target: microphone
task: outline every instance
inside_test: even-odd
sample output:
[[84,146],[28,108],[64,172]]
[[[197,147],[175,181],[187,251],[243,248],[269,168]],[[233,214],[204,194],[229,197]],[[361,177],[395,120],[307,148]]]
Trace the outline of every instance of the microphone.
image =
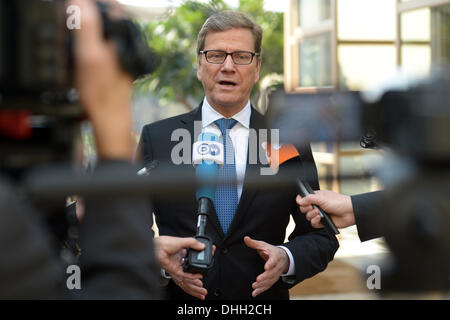
[[[320,218],[322,223],[327,231],[330,235],[335,235],[339,234],[339,231],[334,223],[327,213],[324,212],[319,206],[313,205],[313,207],[318,209]],[[314,194],[315,193],[307,182],[297,178],[296,181],[299,188],[300,196],[305,197],[310,194]]]
[[184,271],[206,275],[213,266],[212,245],[212,239],[205,234],[207,218],[213,206],[213,202],[216,189],[216,181],[220,165],[223,165],[223,145],[218,136],[212,133],[201,133],[193,146],[193,164],[196,169],[196,177],[200,185],[196,192],[196,198],[198,202],[198,209],[197,213],[198,217],[196,234],[195,239],[205,244],[204,250],[200,251],[189,249],[183,266]]

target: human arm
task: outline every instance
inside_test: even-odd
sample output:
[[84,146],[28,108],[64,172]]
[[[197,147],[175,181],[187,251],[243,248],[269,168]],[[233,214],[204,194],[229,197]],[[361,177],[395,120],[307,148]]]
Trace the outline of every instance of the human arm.
[[328,213],[331,218],[338,228],[345,228],[356,224],[359,236],[361,241],[367,241],[382,236],[382,219],[379,218],[379,214],[382,210],[381,199],[382,191],[373,192],[351,196],[343,195],[335,192],[324,190],[319,190],[313,195],[309,195],[303,199],[299,194],[296,199],[302,213],[305,213],[307,218],[315,228],[322,228],[323,226],[320,222],[320,218],[318,214],[318,210],[312,207],[313,204],[318,206]]
[[[152,223],[148,201],[139,197],[94,198],[85,196],[86,213],[80,225],[80,243],[82,250],[80,262],[82,270],[82,290],[76,293],[77,298],[121,298],[146,299],[159,297],[158,282],[158,267],[154,253],[152,233],[150,227]],[[81,28],[74,31],[74,49],[76,72],[75,82],[80,95],[80,101],[93,126],[99,162],[93,176],[113,172],[127,172],[131,176],[135,176],[136,168],[130,164],[133,152],[131,105],[132,78],[121,69],[112,41],[104,41],[100,16],[94,2],[85,0],[74,0],[69,3],[79,6],[81,11]]]

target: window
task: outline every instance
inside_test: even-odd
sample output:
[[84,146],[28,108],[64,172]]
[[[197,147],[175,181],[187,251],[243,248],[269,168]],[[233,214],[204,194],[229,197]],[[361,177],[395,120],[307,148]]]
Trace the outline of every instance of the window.
[[297,0],[290,3],[291,6],[289,12],[285,14],[285,63],[291,67],[285,69],[285,84],[288,91],[297,91],[308,90],[311,88],[332,88],[335,75],[333,72],[333,58],[335,50],[334,43],[335,34],[334,30],[335,0]]
[[397,11],[399,22],[399,27],[398,38],[396,48],[398,53],[397,64],[402,67],[405,73],[413,77],[422,77],[428,75],[432,69],[433,65],[437,66],[447,65],[449,61],[449,48],[448,27],[450,24],[450,1],[424,0],[401,0],[397,6]]
[[316,36],[307,38],[300,42],[299,48],[300,68],[299,87],[332,87],[331,71],[331,32],[326,33]]
[[450,23],[450,0],[290,0],[290,9],[285,15],[285,87],[287,91],[305,92],[336,89],[365,90],[380,79],[393,73],[398,66],[411,76],[423,76],[428,74],[433,65],[448,64],[450,47],[448,27]]
[[298,13],[299,19],[298,24],[300,28],[305,28],[317,26],[319,24],[330,19],[331,19],[331,0],[298,0]]
[[349,41],[367,40],[374,41],[395,41],[395,0],[339,0],[337,3],[338,38],[338,40]]

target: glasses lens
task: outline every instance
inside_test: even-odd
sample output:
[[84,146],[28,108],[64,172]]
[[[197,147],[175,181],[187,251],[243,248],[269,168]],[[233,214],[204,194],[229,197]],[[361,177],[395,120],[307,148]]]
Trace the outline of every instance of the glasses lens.
[[216,51],[212,50],[207,52],[206,57],[207,61],[211,63],[223,63],[226,57],[226,53],[222,51]]
[[232,57],[233,61],[237,64],[247,64],[251,63],[252,59],[252,54],[248,52],[234,52],[232,55]]

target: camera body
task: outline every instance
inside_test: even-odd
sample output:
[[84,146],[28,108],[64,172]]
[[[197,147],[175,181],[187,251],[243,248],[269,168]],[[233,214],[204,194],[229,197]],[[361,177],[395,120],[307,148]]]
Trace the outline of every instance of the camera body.
[[[71,11],[67,11],[65,1],[61,0],[46,1],[42,0],[0,0],[0,154],[0,168],[8,170],[20,170],[34,164],[54,162],[66,162],[70,160],[73,147],[73,138],[78,129],[79,121],[85,117],[78,103],[78,94],[74,86],[74,76],[75,70],[73,32],[68,22],[71,17]],[[115,46],[119,63],[123,70],[135,78],[150,73],[154,69],[156,56],[151,52],[137,25],[128,19],[113,19],[108,14],[109,6],[101,1],[96,3],[102,19],[104,40],[111,40]]]
[[282,90],[277,90],[271,94],[268,112],[271,124],[275,128],[280,128],[280,140],[300,146],[317,141],[328,142],[351,141],[359,141],[362,134],[361,145],[372,148],[386,146],[400,154],[421,163],[439,162],[448,164],[450,160],[450,144],[446,141],[450,133],[450,109],[448,105],[450,78],[450,70],[444,70],[418,82],[405,83],[400,87],[387,88],[374,98],[368,99],[368,92],[348,91],[340,91],[309,94],[287,94]]
[[52,1],[0,0],[0,93],[1,97],[0,108],[12,110],[23,109],[31,110],[35,114],[59,114],[79,112],[78,108],[73,104],[77,101],[76,93],[73,89],[73,67],[72,44],[70,33],[66,25],[66,15],[63,1]]

